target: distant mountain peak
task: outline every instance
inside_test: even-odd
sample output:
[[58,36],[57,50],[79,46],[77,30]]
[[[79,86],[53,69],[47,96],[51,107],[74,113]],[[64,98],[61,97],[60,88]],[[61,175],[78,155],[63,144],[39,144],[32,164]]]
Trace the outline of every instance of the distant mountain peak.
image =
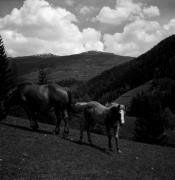
[[104,54],[108,54],[115,55],[112,53],[101,51],[89,50],[91,51],[88,51],[80,53],[80,54],[91,55]]
[[45,54],[38,54],[33,56],[46,57],[51,57],[58,56],[51,53],[47,53]]

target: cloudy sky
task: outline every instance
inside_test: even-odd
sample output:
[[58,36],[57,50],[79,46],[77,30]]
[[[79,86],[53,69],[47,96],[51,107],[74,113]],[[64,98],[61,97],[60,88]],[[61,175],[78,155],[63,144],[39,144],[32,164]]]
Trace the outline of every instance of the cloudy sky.
[[120,55],[136,57],[150,49],[160,41],[165,38],[175,33],[175,0],[93,0],[22,0],[0,0],[0,34],[3,38],[6,50],[9,56],[23,56],[36,54],[51,53],[58,55],[66,55],[78,53],[91,50],[110,52]]

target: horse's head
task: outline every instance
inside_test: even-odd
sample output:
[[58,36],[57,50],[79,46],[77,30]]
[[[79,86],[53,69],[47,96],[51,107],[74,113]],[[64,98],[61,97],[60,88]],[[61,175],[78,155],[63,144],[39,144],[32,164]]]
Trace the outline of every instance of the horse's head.
[[14,95],[13,92],[15,91],[11,91],[9,92],[8,92],[6,96],[1,100],[0,105],[0,120],[4,119],[5,117],[6,119],[6,115],[7,116],[10,109],[14,102],[13,103],[14,99],[13,100]]
[[4,101],[3,99],[0,103],[0,121],[6,118],[7,114],[7,112]]
[[125,117],[124,119],[125,111],[125,107],[126,106],[115,103],[111,103],[111,109],[110,107],[111,111],[111,114],[112,118],[118,119],[121,125],[123,125],[125,122]]

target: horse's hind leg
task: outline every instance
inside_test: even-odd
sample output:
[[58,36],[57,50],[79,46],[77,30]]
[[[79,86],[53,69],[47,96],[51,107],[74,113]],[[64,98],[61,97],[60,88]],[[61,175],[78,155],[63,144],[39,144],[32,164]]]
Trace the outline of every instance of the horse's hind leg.
[[91,139],[90,130],[90,124],[88,124],[87,127],[86,126],[88,140],[91,145],[93,144]]

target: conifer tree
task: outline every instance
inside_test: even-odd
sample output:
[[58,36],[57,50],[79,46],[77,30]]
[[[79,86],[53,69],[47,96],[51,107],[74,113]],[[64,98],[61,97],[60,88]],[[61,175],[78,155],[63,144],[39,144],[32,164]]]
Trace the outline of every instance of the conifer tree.
[[9,60],[6,54],[3,42],[1,35],[0,36],[0,102],[3,98],[12,87],[14,85],[12,72],[9,65]]
[[38,80],[38,84],[43,85],[41,84],[46,84],[47,82],[47,75],[44,69],[42,68],[40,68],[39,73]]

